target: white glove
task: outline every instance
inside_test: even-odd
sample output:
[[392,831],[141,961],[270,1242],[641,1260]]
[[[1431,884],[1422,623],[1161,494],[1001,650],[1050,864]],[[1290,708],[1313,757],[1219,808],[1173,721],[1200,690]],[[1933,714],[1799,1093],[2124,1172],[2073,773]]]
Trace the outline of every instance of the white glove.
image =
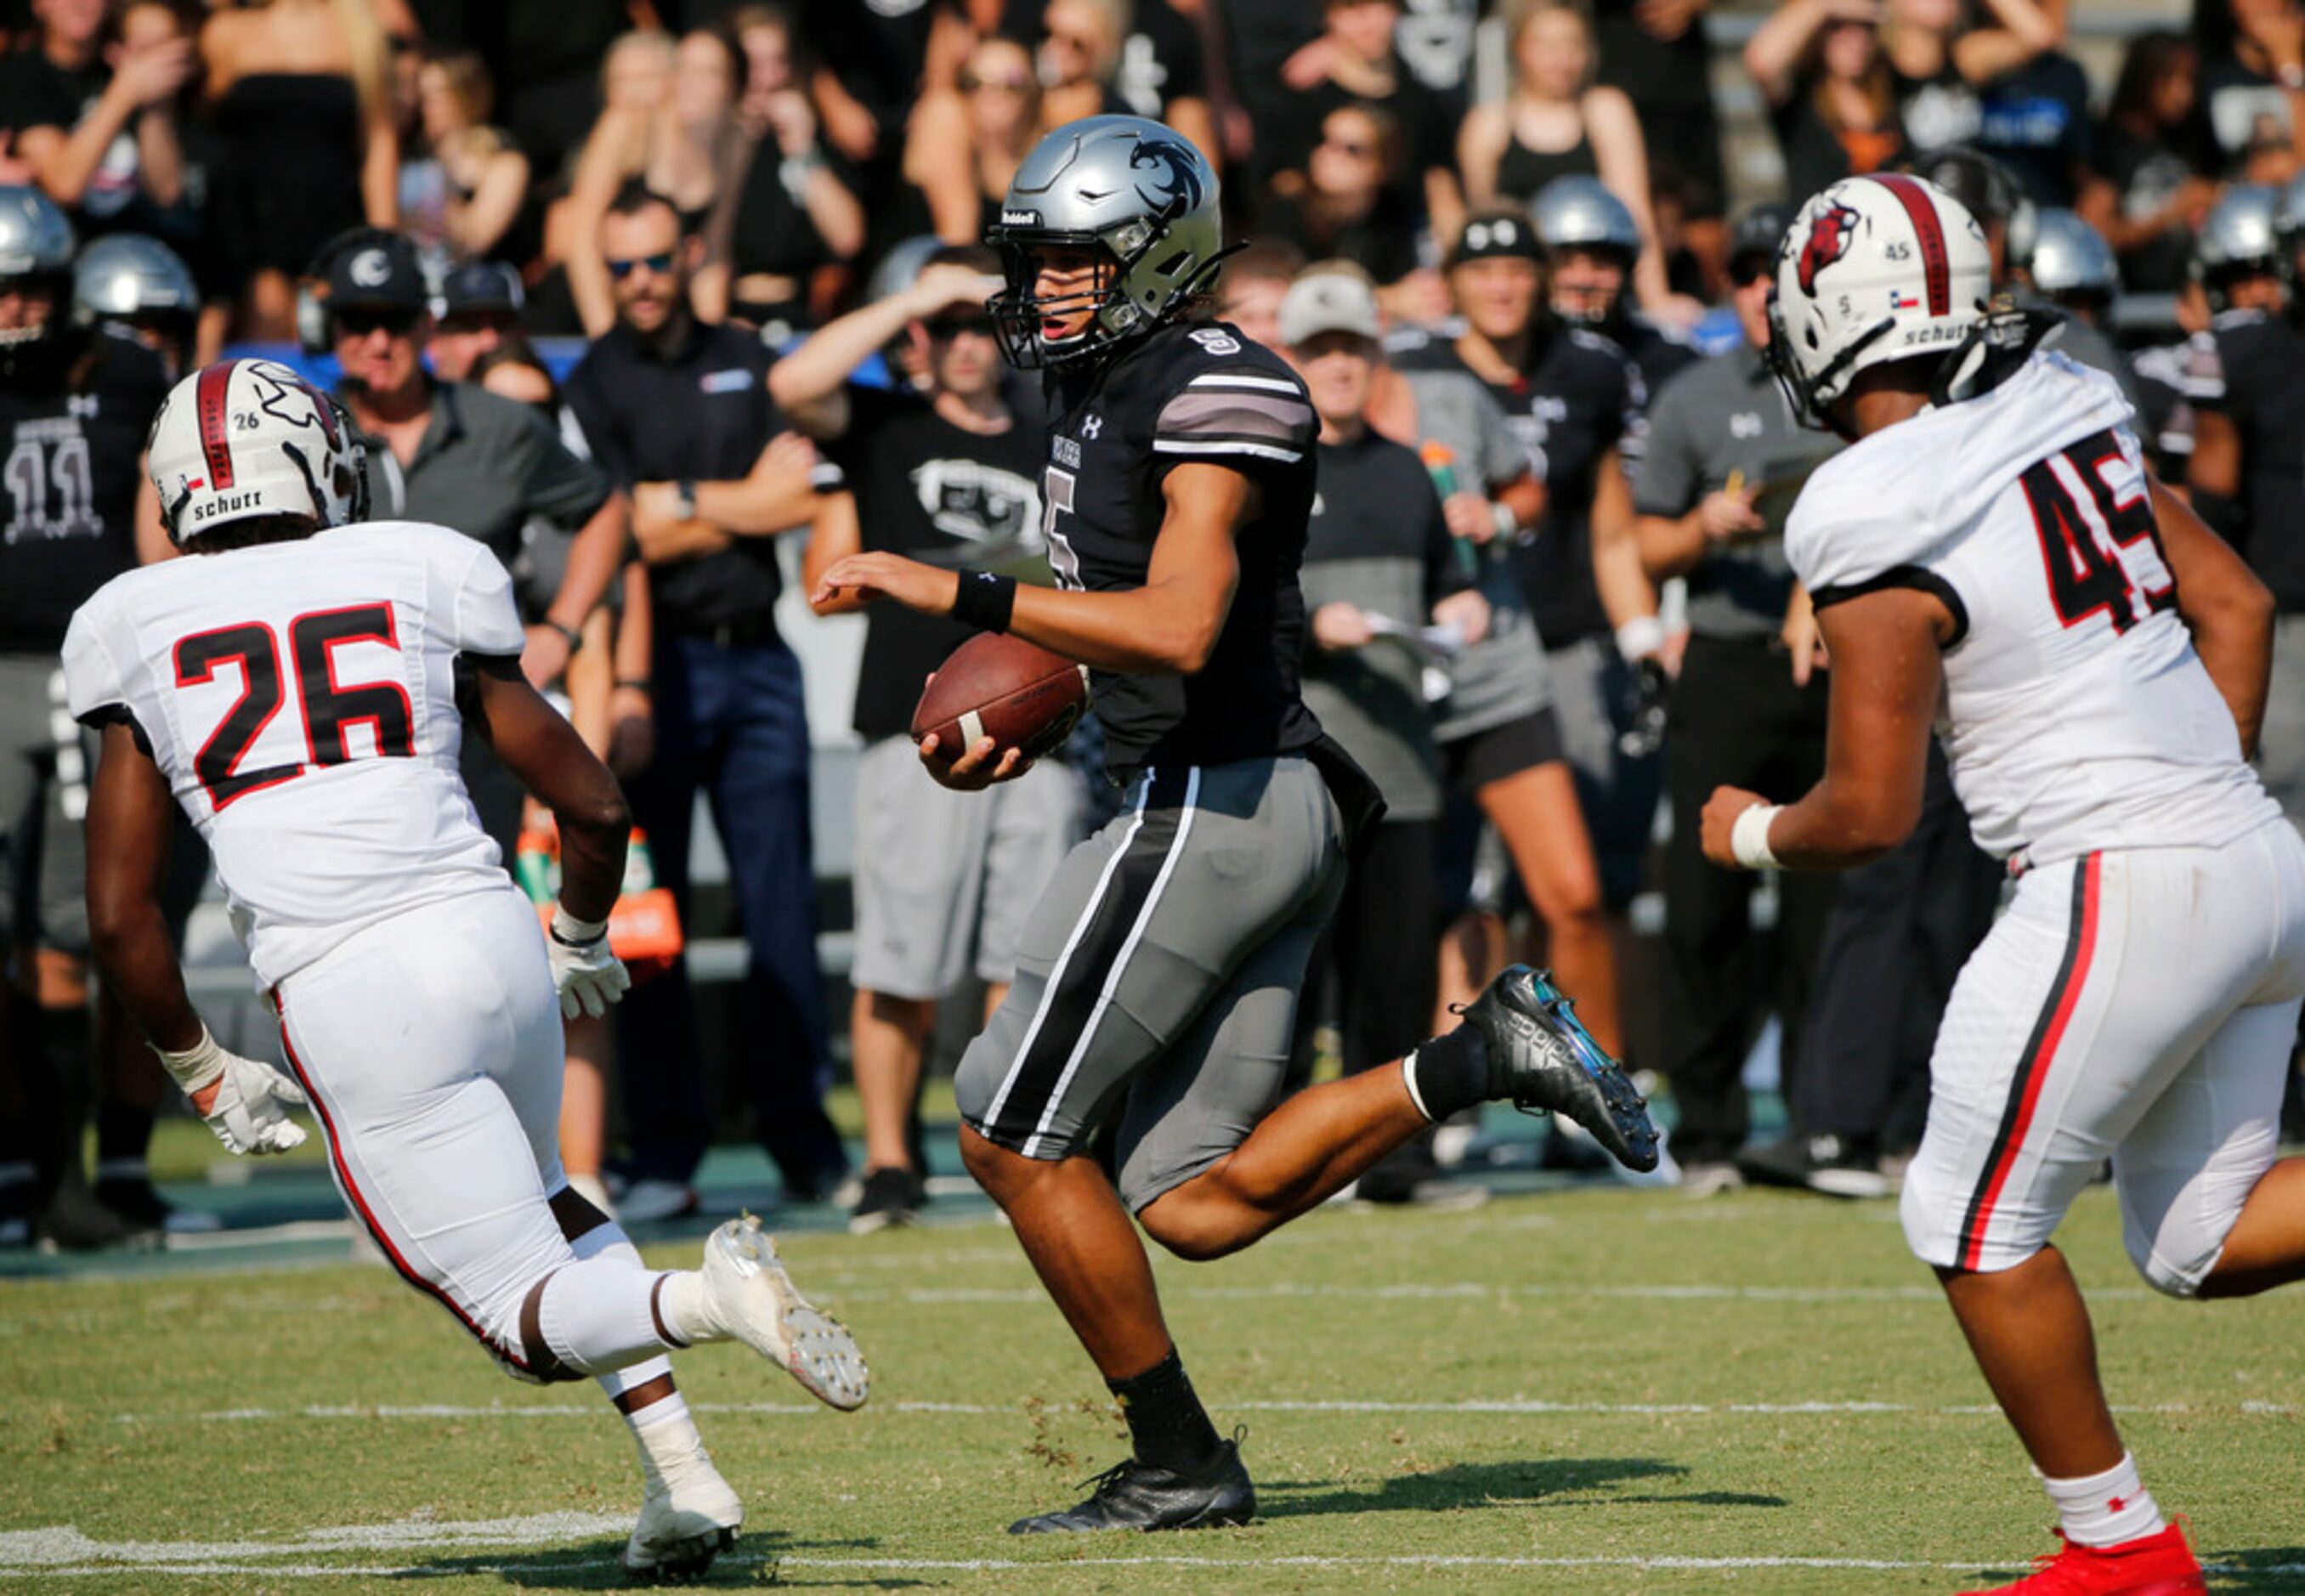
[[589,922],[576,920],[557,904],[547,943],[549,965],[565,1018],[574,1020],[581,1014],[600,1017],[628,990],[631,983],[627,969],[607,944],[607,921]]
[[240,1156],[281,1153],[302,1144],[307,1133],[287,1116],[287,1107],[306,1105],[303,1089],[276,1067],[224,1050],[203,1024],[201,1037],[193,1048],[179,1053],[155,1048],[165,1067],[198,1108],[198,1095],[213,1086],[215,1093],[202,1119],[228,1151]]

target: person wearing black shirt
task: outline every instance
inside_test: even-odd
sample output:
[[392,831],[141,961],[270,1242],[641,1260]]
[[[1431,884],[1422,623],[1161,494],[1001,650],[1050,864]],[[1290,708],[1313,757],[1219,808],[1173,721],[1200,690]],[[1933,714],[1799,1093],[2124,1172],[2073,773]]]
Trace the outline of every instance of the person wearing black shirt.
[[[2195,505],[2206,520],[2241,551],[2274,594],[2277,607],[2273,673],[2258,760],[2261,780],[2293,819],[2305,819],[2305,505],[2298,488],[2305,479],[2305,332],[2301,332],[2298,297],[2287,276],[2305,241],[2294,213],[2287,213],[2277,253],[2220,261],[2203,274],[2218,312],[2210,324],[2223,384],[2196,402],[2195,446],[2187,474]],[[2218,209],[2239,211],[2249,191],[2235,190]],[[2218,216],[2213,214],[2204,241],[2220,236]]]
[[[939,1002],[974,971],[995,1005],[1013,978],[1019,927],[1079,833],[1084,798],[1076,773],[1059,763],[977,795],[942,790],[920,765],[908,734],[923,682],[972,631],[960,622],[884,605],[868,612],[853,726],[867,743],[858,761],[852,1058],[866,1130],[865,1176],[850,1227],[860,1233],[910,1221],[924,1177],[910,1142],[923,1065]],[[1045,444],[1038,405],[1016,414],[1002,389],[1003,365],[982,301],[998,280],[991,250],[947,248],[933,254],[914,283],[829,324],[772,368],[770,390],[781,409],[841,467],[845,484],[820,509],[804,569],[811,579],[847,553],[890,549],[936,565],[1008,565],[1033,561],[1042,548],[1038,476]],[[923,386],[874,387],[846,380],[864,357],[899,340],[920,348]]]
[[12,1009],[0,1065],[21,1071],[29,1103],[18,1109],[0,1079],[0,1244],[27,1243],[36,1210],[43,1235],[63,1246],[107,1245],[164,1227],[169,1212],[139,1175],[133,1193],[105,1190],[104,1167],[143,1164],[160,1078],[106,1078],[98,1108],[99,1207],[83,1181],[79,1150],[91,1066],[83,827],[93,743],[64,710],[60,656],[67,625],[77,607],[106,582],[137,564],[136,528],[146,515],[157,529],[157,504],[140,466],[145,438],[167,387],[159,357],[131,340],[75,327],[68,312],[73,237],[61,209],[38,189],[0,186],[0,917],[5,947],[33,950],[20,975],[33,1001]]
[[[1327,268],[1303,276],[1284,298],[1280,319],[1289,354],[1322,419],[1318,479],[1302,575],[1313,646],[1305,663],[1304,696],[1327,729],[1374,779],[1387,804],[1385,817],[1348,876],[1345,893],[1314,961],[1313,989],[1327,989],[1338,1019],[1345,1074],[1377,1068],[1414,1047],[1431,1025],[1436,993],[1434,964],[1404,953],[1416,945],[1416,929],[1438,926],[1441,912],[1435,866],[1443,794],[1427,681],[1442,659],[1486,634],[1489,605],[1475,587],[1470,546],[1461,554],[1432,477],[1417,451],[1381,436],[1366,416],[1382,357],[1376,299],[1368,283],[1341,269]],[[1356,1190],[1363,1200],[1460,1203],[1486,1197],[1482,1186],[1435,1182],[1427,1139],[1420,1138],[1363,1176]],[[1301,1004],[1297,1034],[1299,1068],[1309,1073],[1311,1033],[1320,1004]],[[1427,623],[1450,643],[1428,643]]]
[[[1685,580],[1689,633],[1671,692],[1665,758],[1674,821],[1662,879],[1666,905],[1660,1060],[1681,1107],[1674,1149],[1685,1189],[1697,1194],[1734,1184],[1731,1157],[1745,1140],[1750,1119],[1740,1073],[1750,1038],[1772,1010],[1782,1023],[1782,1057],[1798,1061],[1807,988],[1835,890],[1831,876],[1787,873],[1773,933],[1752,922],[1750,881],[1705,861],[1699,845],[1702,805],[1722,781],[1769,792],[1805,793],[1824,770],[1825,681],[1780,635],[1794,583],[1782,548],[1783,520],[1808,472],[1838,447],[1829,436],[1800,428],[1766,365],[1766,304],[1790,210],[1765,205],[1739,218],[1730,256],[1735,309],[1746,343],[1687,370],[1658,393],[1635,487],[1644,562],[1653,581]],[[1846,1084],[1786,1073],[1798,1131],[1870,1140],[1879,1118],[1834,1119],[1833,1092]],[[1875,1150],[1834,1147],[1827,1161],[1859,1180]]]
[[13,153],[30,166],[35,182],[73,216],[82,234],[111,231],[169,231],[162,218],[184,198],[186,164],[174,98],[198,68],[193,45],[164,7],[137,7],[136,25],[106,60],[107,6],[59,5],[44,10],[36,40],[0,59],[0,134],[13,132]]
[[1643,662],[1654,663],[1665,641],[1654,590],[1642,571],[1622,446],[1636,428],[1638,378],[1619,347],[1604,337],[1558,322],[1546,309],[1542,244],[1527,214],[1512,206],[1476,211],[1448,258],[1448,282],[1467,328],[1453,343],[1429,342],[1397,352],[1401,369],[1469,371],[1499,401],[1547,488],[1543,519],[1515,539],[1510,560],[1545,646],[1553,705],[1612,911],[1622,912],[1641,886],[1647,840],[1663,779],[1654,746],[1628,751],[1622,741],[1640,709]]
[[[708,789],[751,953],[744,1036],[760,1134],[794,1198],[825,1195],[845,1176],[845,1154],[821,1103],[829,1057],[818,957],[809,802],[809,746],[799,661],[778,636],[771,610],[781,587],[773,536],[812,522],[816,507],[813,449],[786,429],[765,386],[770,357],[756,337],[735,327],[705,327],[688,314],[686,291],[702,250],[666,200],[633,187],[613,202],[601,232],[619,317],[570,375],[564,395],[597,461],[633,497],[634,537],[650,570],[656,635],[652,676],[659,751],[629,794],[663,879],[686,913],[691,820],[698,788]],[[712,1133],[685,961],[622,1005],[619,1040],[634,1177],[624,1207],[663,1216],[694,1205],[687,1183]]]
[[[1056,130],[1018,168],[997,231],[1008,284],[990,306],[1011,361],[1049,369],[1050,422],[1042,492],[1053,590],[872,551],[834,562],[811,591],[820,612],[886,600],[1013,634],[1084,662],[1128,810],[1071,853],[1021,936],[1016,981],[955,1077],[965,1162],[1008,1217],[1028,1256],[1124,1409],[1135,1450],[1076,1507],[1018,1521],[1014,1533],[1168,1528],[1246,1522],[1255,1496],[1235,1443],[1219,1438],[1170,1339],[1138,1228],[1187,1259],[1234,1252],[1321,1201],[1427,1125],[1478,1101],[1504,1097],[1573,1114],[1628,1161],[1654,1163],[1654,1132],[1628,1081],[1584,1033],[1548,981],[1516,966],[1468,1006],[1462,1024],[1395,1063],[1279,1099],[1306,961],[1342,888],[1347,853],[1382,814],[1374,784],[1321,728],[1297,691],[1306,617],[1297,580],[1314,496],[1314,411],[1290,368],[1227,324],[1199,319],[1195,295],[1221,251],[1216,181],[1204,158],[1160,123],[1099,117]],[[980,785],[1018,774],[1024,756],[986,737],[940,770],[950,785]]]

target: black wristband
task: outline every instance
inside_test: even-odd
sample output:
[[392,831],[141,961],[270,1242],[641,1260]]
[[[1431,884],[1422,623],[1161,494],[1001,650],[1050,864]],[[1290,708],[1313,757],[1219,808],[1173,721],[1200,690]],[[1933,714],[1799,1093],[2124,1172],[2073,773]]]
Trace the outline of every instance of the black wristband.
[[573,653],[582,647],[583,634],[581,628],[566,624],[546,616],[540,624],[562,637]]
[[648,693],[652,693],[652,681],[649,678],[617,678],[612,684],[616,690],[630,690]]
[[965,570],[961,572],[952,613],[955,618],[985,632],[1005,632],[1008,628],[1016,599],[1016,580],[988,572]]

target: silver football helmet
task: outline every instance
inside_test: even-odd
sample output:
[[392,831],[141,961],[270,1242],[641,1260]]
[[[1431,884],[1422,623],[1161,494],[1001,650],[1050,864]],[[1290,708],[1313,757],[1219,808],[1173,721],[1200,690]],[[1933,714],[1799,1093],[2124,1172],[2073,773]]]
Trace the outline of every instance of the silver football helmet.
[[1549,250],[1568,249],[1608,250],[1622,252],[1629,262],[1639,254],[1642,243],[1638,225],[1629,207],[1595,177],[1574,174],[1555,178],[1536,193],[1530,208],[1539,235]]
[[2258,274],[2286,276],[2277,224],[2279,196],[2275,189],[2263,184],[2236,184],[2227,189],[2204,220],[2194,243],[2192,267],[2194,276],[2205,284],[2214,307],[2225,309],[2224,284],[2233,277]]
[[2027,264],[2035,289],[2054,300],[2079,296],[2110,299],[2119,289],[2118,263],[2109,245],[2097,230],[2073,211],[2062,208],[2043,208],[2033,213]]
[[[989,303],[1007,359],[1020,369],[1056,366],[1106,352],[1173,318],[1196,293],[1210,284],[1223,251],[1217,175],[1192,142],[1160,123],[1130,115],[1099,115],[1072,122],[1046,135],[1020,165],[986,241],[1001,251],[1008,286]],[[1093,290],[1051,299],[1037,292],[1042,250],[1077,249],[1110,259]],[[1083,328],[1051,338],[1046,325],[1086,310],[1093,312]]]
[[102,237],[89,243],[74,266],[72,307],[74,320],[85,327],[107,319],[132,323],[196,318],[200,307],[200,291],[183,259],[162,242],[144,235],[123,233]]
[[13,378],[30,369],[36,352],[55,345],[65,326],[64,297],[68,289],[75,242],[72,229],[63,210],[39,189],[27,185],[0,185],[0,283],[16,279],[47,284],[55,297],[48,312],[38,324],[0,329],[0,378]]

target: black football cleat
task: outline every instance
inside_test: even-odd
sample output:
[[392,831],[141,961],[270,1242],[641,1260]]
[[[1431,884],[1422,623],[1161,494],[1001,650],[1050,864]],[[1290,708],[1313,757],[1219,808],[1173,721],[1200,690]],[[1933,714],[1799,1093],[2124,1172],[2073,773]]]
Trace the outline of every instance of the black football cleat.
[[1012,1534],[1194,1529],[1246,1524],[1255,1515],[1255,1490],[1239,1457],[1238,1439],[1224,1442],[1216,1456],[1202,1469],[1186,1475],[1130,1457],[1095,1479],[1092,1497],[1073,1507],[1018,1520],[1008,1527]]
[[1511,1100],[1519,1109],[1560,1114],[1586,1128],[1619,1162],[1636,1171],[1652,1171],[1659,1162],[1659,1135],[1644,1099],[1619,1065],[1602,1049],[1575,1016],[1571,1002],[1552,982],[1548,974],[1517,964],[1500,972],[1473,1002],[1454,1010],[1484,1039],[1493,1099]]

